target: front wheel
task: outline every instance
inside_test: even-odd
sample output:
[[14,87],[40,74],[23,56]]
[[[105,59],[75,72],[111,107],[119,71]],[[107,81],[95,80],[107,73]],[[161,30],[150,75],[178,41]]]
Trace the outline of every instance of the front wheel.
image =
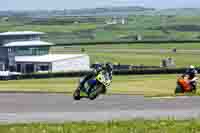
[[95,92],[90,93],[88,97],[90,100],[93,100],[97,98],[98,96],[98,95],[97,91],[93,91]]
[[94,92],[89,95],[89,99],[92,100],[96,99],[102,92],[103,86],[101,85],[99,85]]
[[107,91],[106,87],[103,87],[101,93],[101,94],[105,95],[107,92]]
[[74,100],[80,100],[81,98],[80,93],[80,89],[76,89],[73,95]]
[[97,94],[93,94],[95,95],[89,96],[89,99],[92,100],[96,99],[98,95]]

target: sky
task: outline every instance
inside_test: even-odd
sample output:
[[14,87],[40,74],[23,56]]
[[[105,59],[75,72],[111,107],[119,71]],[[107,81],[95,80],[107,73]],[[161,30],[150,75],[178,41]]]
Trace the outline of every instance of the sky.
[[163,9],[164,8],[200,8],[200,0],[0,0],[0,10],[28,10],[47,9],[71,9],[90,8],[102,7],[115,6],[142,6],[146,7]]

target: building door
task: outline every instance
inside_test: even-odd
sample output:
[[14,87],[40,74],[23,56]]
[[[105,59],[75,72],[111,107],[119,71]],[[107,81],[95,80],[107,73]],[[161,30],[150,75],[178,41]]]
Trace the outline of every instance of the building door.
[[5,64],[4,63],[0,63],[0,71],[5,71]]
[[17,64],[17,72],[21,72],[21,64]]
[[34,64],[26,64],[25,71],[27,73],[33,73],[34,71]]

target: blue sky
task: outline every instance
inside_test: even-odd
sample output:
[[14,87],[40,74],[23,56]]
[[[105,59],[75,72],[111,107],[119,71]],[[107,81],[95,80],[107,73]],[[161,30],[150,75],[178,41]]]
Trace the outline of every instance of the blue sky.
[[126,5],[133,6],[141,6],[157,8],[190,8],[194,7],[196,8],[200,8],[200,0],[1,0],[0,5],[0,10],[21,10],[32,9],[30,10],[37,9],[70,9],[89,8],[101,7],[114,6],[128,6]]

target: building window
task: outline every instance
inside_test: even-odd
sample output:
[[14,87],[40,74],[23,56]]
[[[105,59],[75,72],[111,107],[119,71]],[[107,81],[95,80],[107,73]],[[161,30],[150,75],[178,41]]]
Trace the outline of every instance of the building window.
[[49,65],[47,64],[41,64],[37,66],[37,71],[49,71]]
[[34,56],[45,55],[49,54],[49,47],[42,47],[38,48],[16,48],[16,55],[19,56]]
[[43,71],[48,71],[49,70],[49,66],[47,65],[42,65],[44,66],[40,66],[40,70]]

